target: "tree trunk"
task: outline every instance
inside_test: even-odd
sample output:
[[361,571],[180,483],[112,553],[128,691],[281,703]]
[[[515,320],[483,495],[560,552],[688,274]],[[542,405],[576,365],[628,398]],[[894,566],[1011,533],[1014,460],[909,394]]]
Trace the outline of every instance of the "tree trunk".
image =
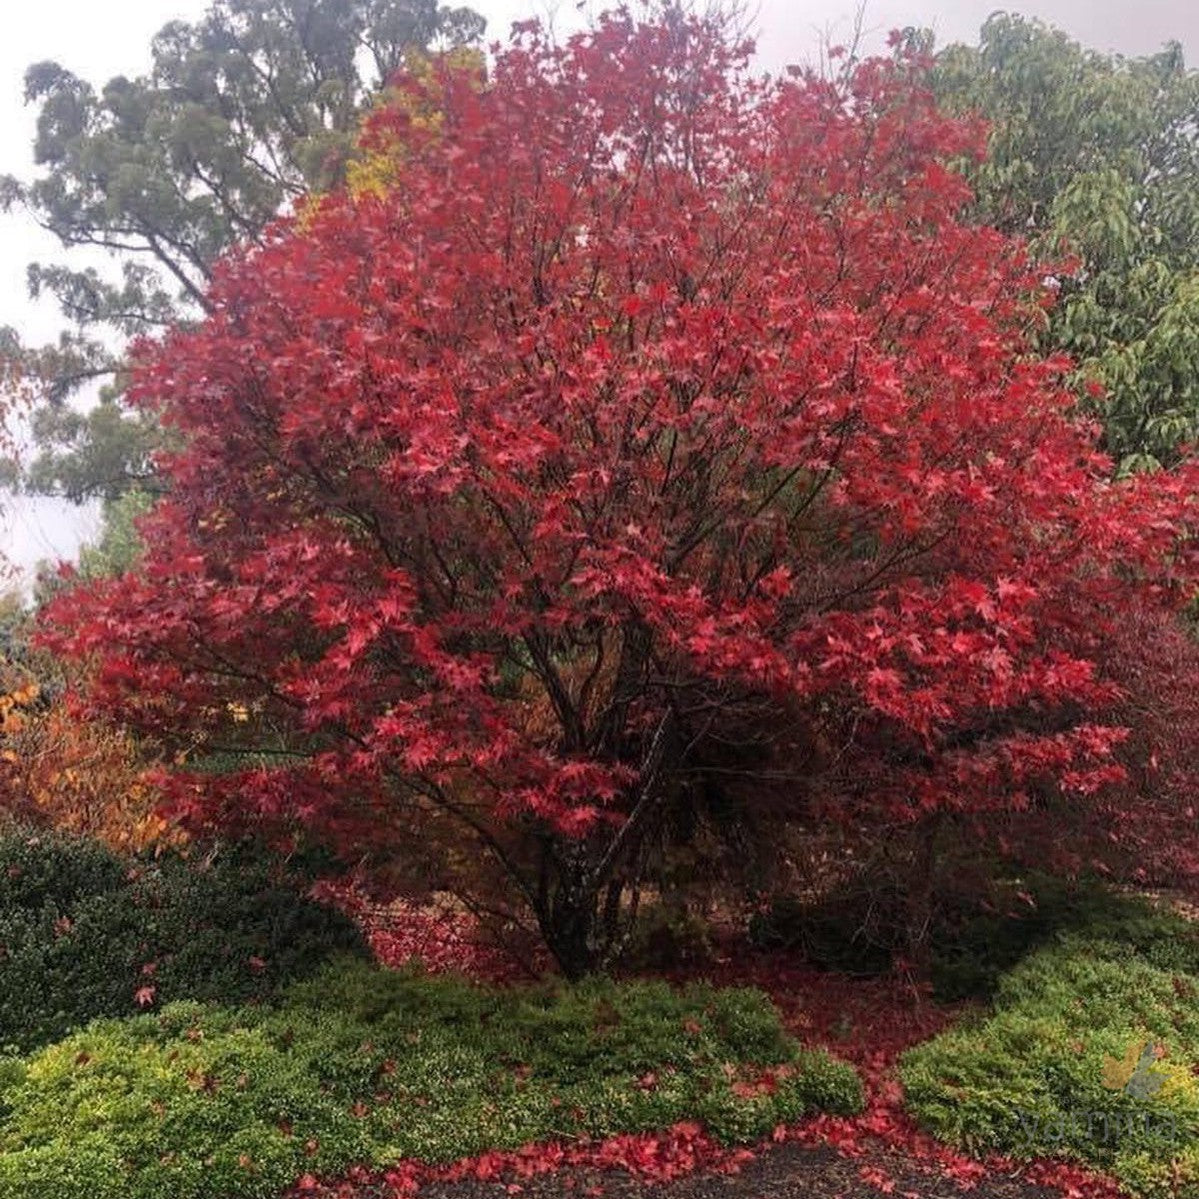
[[913,863],[913,875],[908,892],[906,940],[908,960],[914,973],[923,979],[931,975],[932,957],[931,931],[936,900],[936,880],[938,861],[938,840],[943,818],[942,813],[938,812],[925,818],[917,827]]
[[608,965],[628,932],[629,915],[622,905],[628,879],[607,873],[602,881],[595,876],[597,864],[603,857],[603,849],[559,841],[548,844],[543,852],[549,855],[548,871],[554,880],[542,891],[536,915],[544,941],[566,978],[575,981]]

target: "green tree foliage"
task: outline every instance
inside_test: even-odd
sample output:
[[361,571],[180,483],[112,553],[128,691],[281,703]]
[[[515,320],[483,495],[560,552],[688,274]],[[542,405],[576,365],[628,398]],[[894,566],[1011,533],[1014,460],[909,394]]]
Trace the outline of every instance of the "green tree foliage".
[[79,574],[84,580],[121,574],[134,567],[141,554],[142,546],[136,527],[136,519],[151,509],[153,496],[142,490],[130,490],[106,504],[104,524],[100,536],[95,543],[82,547],[79,562]]
[[[34,153],[40,172],[34,180],[0,179],[0,203],[24,207],[69,250],[88,249],[110,254],[120,267],[115,277],[89,262],[33,263],[28,272],[31,293],[53,295],[70,325],[57,344],[23,352],[28,372],[44,383],[44,405],[34,416],[33,431],[41,453],[25,480],[32,489],[78,500],[94,495],[110,501],[129,487],[145,488],[157,429],[121,407],[119,370],[125,341],[201,313],[214,262],[233,242],[255,242],[270,219],[308,191],[336,182],[347,160],[364,106],[413,49],[477,41],[484,21],[469,9],[443,7],[435,0],[216,0],[199,22],[170,22],[155,36],[149,73],[132,79],[119,75],[98,88],[54,61],[36,64],[27,71],[24,94],[38,109]],[[64,404],[85,383],[117,376],[95,412],[79,414]]]
[[[44,560],[39,564],[32,592],[33,609],[37,610],[79,580],[92,581],[121,574],[136,567],[144,549],[137,527],[138,519],[150,511],[158,497],[155,492],[133,488],[104,501],[101,526],[95,540],[80,546],[76,573],[68,576],[61,572],[55,562]],[[5,628],[4,597],[0,595],[0,636]]]
[[1108,449],[1124,472],[1171,464],[1181,443],[1199,436],[1199,199],[1199,141],[1196,136],[1199,74],[1186,68],[1180,46],[1174,42],[1153,57],[1130,59],[1093,52],[1039,22],[998,12],[985,23],[978,46],[954,45],[937,55],[931,78],[939,98],[955,111],[977,111],[992,123],[988,158],[971,169],[979,220],[1030,238],[1033,249],[1060,282],[1061,301],[1048,316],[1045,345],[1068,352],[1077,362],[1076,382],[1103,421]]

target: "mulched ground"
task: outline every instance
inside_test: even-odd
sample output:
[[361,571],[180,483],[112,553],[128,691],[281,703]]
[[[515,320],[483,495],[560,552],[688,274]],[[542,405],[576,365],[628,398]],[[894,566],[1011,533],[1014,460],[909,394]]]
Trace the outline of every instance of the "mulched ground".
[[897,1199],[1021,1199],[1061,1199],[1061,1192],[1030,1184],[1014,1177],[988,1176],[968,1192],[899,1155],[871,1154],[867,1160],[842,1157],[831,1149],[785,1145],[765,1150],[735,1173],[696,1173],[666,1184],[641,1181],[621,1171],[568,1171],[542,1175],[517,1184],[473,1179],[432,1183],[420,1190],[420,1199],[545,1199],[878,1199],[881,1194]]

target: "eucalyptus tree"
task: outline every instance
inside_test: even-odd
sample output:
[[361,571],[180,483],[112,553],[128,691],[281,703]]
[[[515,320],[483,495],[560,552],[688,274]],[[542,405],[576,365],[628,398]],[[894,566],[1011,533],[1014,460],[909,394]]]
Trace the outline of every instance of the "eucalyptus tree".
[[[27,212],[64,247],[61,258],[28,266],[30,293],[53,296],[67,321],[56,344],[19,349],[25,379],[38,387],[31,427],[40,452],[25,473],[24,484],[36,492],[114,501],[131,488],[152,493],[158,486],[150,459],[162,436],[153,423],[128,411],[122,403],[124,350],[129,340],[202,316],[215,263],[232,244],[257,242],[272,219],[308,192],[336,184],[347,162],[362,115],[387,80],[414,52],[477,42],[485,24],[471,9],[444,7],[435,0],[216,0],[198,22],[172,21],[153,38],[149,71],[137,77],[118,76],[97,87],[57,62],[35,63],[25,75],[25,98],[37,108],[34,178],[0,180],[0,202]],[[68,401],[88,385],[99,386],[99,403],[88,410]]]

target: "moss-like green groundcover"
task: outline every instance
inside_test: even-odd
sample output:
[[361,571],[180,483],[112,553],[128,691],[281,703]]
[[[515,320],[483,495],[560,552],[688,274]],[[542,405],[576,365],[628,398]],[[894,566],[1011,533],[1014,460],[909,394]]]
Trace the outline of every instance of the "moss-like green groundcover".
[[[394,973],[345,959],[288,991],[280,1004],[255,1008],[176,1003],[153,1015],[99,1022],[34,1054],[0,1063],[0,1199],[273,1199],[303,1174],[336,1174],[357,1163],[383,1167],[406,1157],[434,1162],[537,1142],[656,1129],[681,1120],[702,1120],[714,1136],[728,1143],[748,1142],[815,1109],[849,1114],[862,1104],[861,1084],[851,1068],[821,1052],[800,1049],[783,1031],[776,1010],[759,991],[597,981],[577,987],[486,989],[463,981]],[[747,1086],[769,1071],[769,1085]]]
[[1026,959],[1002,978],[992,1011],[907,1052],[901,1066],[908,1107],[933,1134],[974,1152],[996,1150],[1018,1158],[1069,1157],[1112,1174],[1135,1195],[1199,1198],[1199,930],[1190,922],[1143,904],[1127,904],[1118,912],[1070,934]]

